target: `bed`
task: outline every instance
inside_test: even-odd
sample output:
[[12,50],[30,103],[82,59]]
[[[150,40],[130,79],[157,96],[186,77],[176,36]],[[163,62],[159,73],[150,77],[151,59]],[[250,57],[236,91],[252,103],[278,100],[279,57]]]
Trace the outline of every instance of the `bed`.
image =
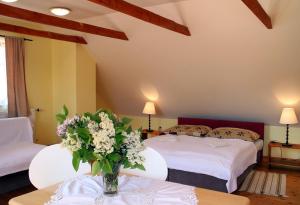
[[37,153],[45,147],[44,145],[35,144],[33,141],[33,132],[29,118],[25,117],[19,117],[15,118],[6,118],[0,119],[0,132],[1,130],[0,139],[0,193],[7,192],[30,184],[28,176],[28,169],[32,159]]
[[[169,170],[167,180],[174,182],[230,193],[236,191],[250,171],[262,160],[263,147],[260,142],[258,146],[252,142],[248,142],[237,139],[229,139],[223,140],[207,137],[193,137],[185,135],[179,136],[166,135],[159,137],[150,139],[145,141],[146,145],[155,149],[160,152],[167,162]],[[178,120],[178,125],[206,125],[213,129],[221,127],[232,127],[245,129],[253,131],[259,134],[261,141],[264,137],[264,123],[217,120],[190,118],[184,118],[180,117]],[[211,146],[211,144],[220,144],[219,141],[227,146]]]

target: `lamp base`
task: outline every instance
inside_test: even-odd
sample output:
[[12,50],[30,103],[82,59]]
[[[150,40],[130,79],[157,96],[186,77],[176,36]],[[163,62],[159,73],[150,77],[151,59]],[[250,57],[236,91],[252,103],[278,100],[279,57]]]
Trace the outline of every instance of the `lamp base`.
[[281,145],[284,147],[292,147],[292,144],[288,144],[284,143]]

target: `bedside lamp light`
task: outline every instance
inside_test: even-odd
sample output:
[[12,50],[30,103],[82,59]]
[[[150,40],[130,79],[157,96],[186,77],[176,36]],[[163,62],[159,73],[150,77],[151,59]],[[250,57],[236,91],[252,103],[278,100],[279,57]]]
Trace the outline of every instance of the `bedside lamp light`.
[[149,126],[148,131],[151,132],[152,132],[151,127],[151,115],[152,115],[156,114],[155,107],[154,103],[152,102],[146,102],[146,103],[143,110],[143,114],[147,114],[149,117]]
[[289,125],[292,124],[297,124],[298,122],[296,114],[294,108],[283,108],[282,113],[280,118],[280,122],[281,124],[285,124],[287,128],[286,133],[286,144],[285,142],[284,146],[290,146],[288,142],[289,132]]

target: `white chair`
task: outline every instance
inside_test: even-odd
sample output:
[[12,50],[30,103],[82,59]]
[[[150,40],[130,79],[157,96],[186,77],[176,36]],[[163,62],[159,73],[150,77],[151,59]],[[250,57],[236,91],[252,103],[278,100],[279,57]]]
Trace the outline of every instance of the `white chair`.
[[55,184],[74,177],[82,174],[86,174],[91,172],[91,166],[87,163],[81,164],[79,169],[76,173],[72,165],[72,155],[66,148],[62,148],[60,144],[56,144],[44,148],[34,157],[29,167],[29,177],[31,182],[37,189],[41,189]]
[[125,169],[122,167],[120,172],[124,174],[127,174],[139,176],[151,178],[153,179],[166,180],[168,174],[168,170],[166,162],[164,158],[155,150],[149,147],[147,147],[142,153],[142,154],[145,158],[144,166],[145,168],[145,172],[144,170],[136,169]]

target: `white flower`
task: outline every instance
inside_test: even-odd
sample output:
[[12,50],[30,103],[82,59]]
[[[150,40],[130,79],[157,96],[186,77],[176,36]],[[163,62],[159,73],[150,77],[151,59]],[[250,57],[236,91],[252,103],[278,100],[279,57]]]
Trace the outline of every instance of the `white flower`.
[[92,134],[93,139],[93,143],[95,147],[94,151],[96,152],[94,153],[98,153],[103,155],[112,153],[114,151],[113,146],[115,143],[115,142],[114,138],[110,138],[106,130],[99,130],[99,131]]
[[102,112],[98,114],[100,115],[99,116],[101,120],[101,123],[99,125],[100,128],[107,131],[107,132],[110,138],[111,137],[115,136],[115,131],[113,121],[109,119],[108,115],[106,113]]
[[110,120],[107,114],[103,112],[102,111],[99,115],[101,122],[100,124],[95,123],[97,122],[92,121],[88,123],[88,127],[93,139],[92,141],[94,148],[95,153],[98,153],[102,155],[106,155],[112,153],[114,150],[113,146],[115,143],[115,138],[114,140],[115,132],[114,125],[112,121],[113,120]]
[[127,155],[126,155],[128,159],[129,162],[133,165],[137,164],[141,164],[142,165],[145,160],[145,159],[141,154],[140,156],[140,151],[135,149],[130,149],[127,151]]
[[92,121],[89,121],[87,126],[89,130],[90,133],[93,134],[98,131],[99,131],[100,127],[99,126],[96,122]]
[[143,151],[144,149],[144,144],[142,143],[140,138],[141,134],[138,130],[134,131],[129,134],[125,133],[127,132],[122,132],[122,135],[126,137],[124,140],[124,142],[127,148],[130,149],[136,149],[140,151]]
[[128,135],[125,131],[121,134],[126,137],[124,140],[124,142],[127,148],[127,155],[126,155],[129,161],[132,165],[139,164],[143,164],[143,163],[145,159],[144,157],[140,155],[140,152],[144,150],[145,148],[143,143],[141,142],[140,137],[141,133],[138,131],[134,131],[129,134]]
[[66,138],[63,138],[62,141],[62,146],[65,147],[72,152],[75,152],[81,149],[82,144],[76,133],[74,134],[72,134],[68,132],[66,134]]

